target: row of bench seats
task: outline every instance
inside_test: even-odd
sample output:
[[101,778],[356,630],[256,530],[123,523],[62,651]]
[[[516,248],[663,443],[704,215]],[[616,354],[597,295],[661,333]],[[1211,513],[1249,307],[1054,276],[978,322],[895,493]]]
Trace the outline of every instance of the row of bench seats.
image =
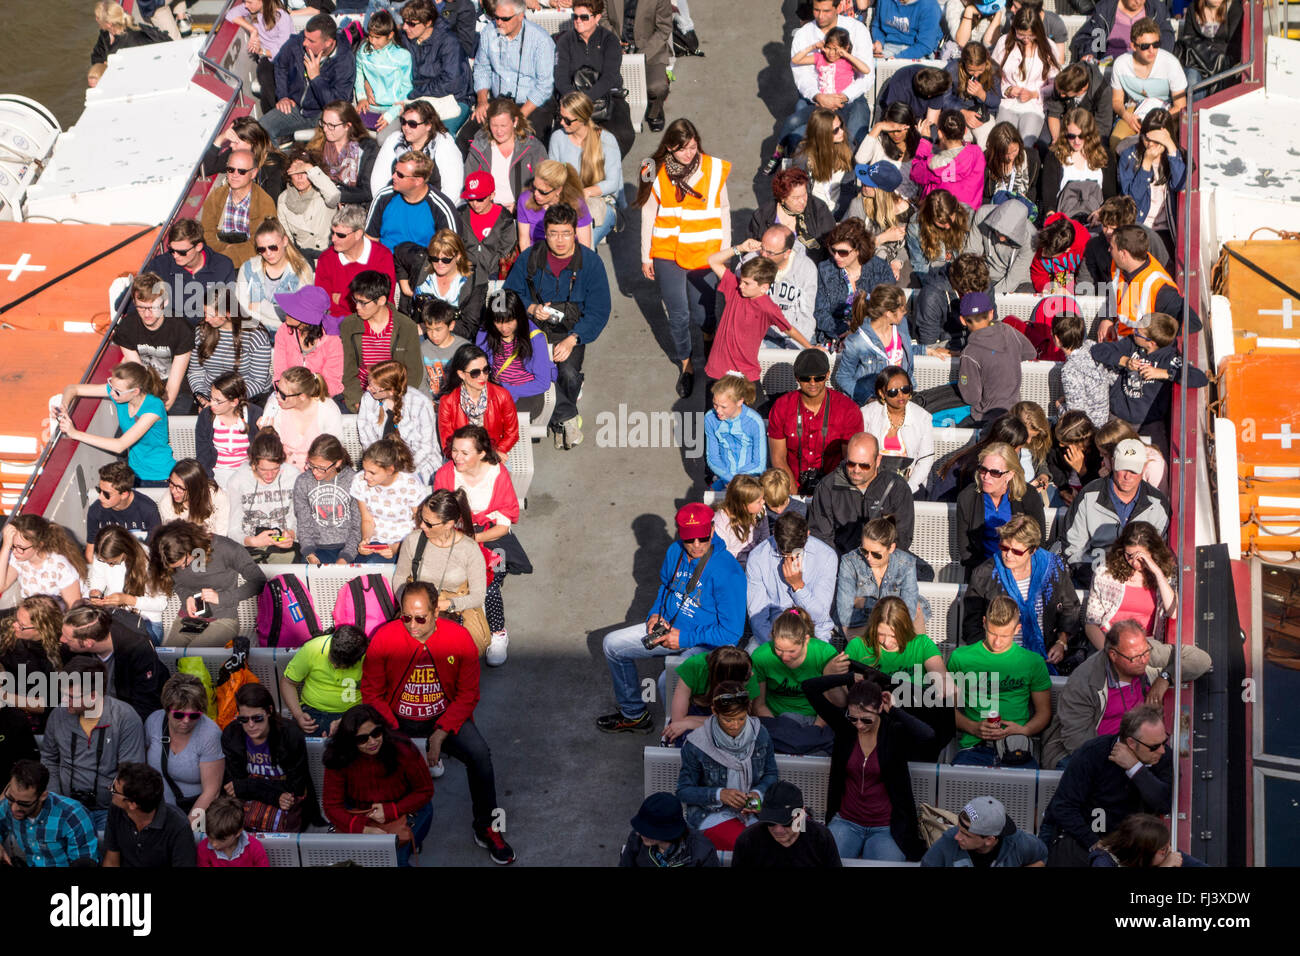
[[265,850],[272,867],[324,867],[350,862],[365,867],[397,867],[396,837],[392,834],[286,833],[256,833]]
[[[506,457],[506,465],[522,509],[525,505],[534,472],[534,457],[531,439],[545,437],[545,421],[549,420],[549,410],[545,410],[538,426],[532,426],[528,412],[518,412],[520,440],[510,450]],[[168,416],[169,441],[174,457],[178,460],[196,457],[195,428],[196,416]],[[352,459],[354,466],[359,470],[363,450],[358,435],[355,414],[344,415],[341,433],[337,436]],[[140,489],[157,500],[166,493],[165,489]],[[536,434],[539,427],[542,434]]]
[[[913,795],[918,806],[924,803],[957,812],[974,797],[993,796],[1003,803],[1009,815],[1021,829],[1037,834],[1043,816],[1059,784],[1061,771],[999,769],[910,762],[909,767]],[[799,787],[809,812],[819,821],[825,822],[831,759],[824,757],[795,757],[778,755],[776,759],[780,778]],[[657,792],[676,793],[681,764],[681,751],[674,747],[648,746],[644,749],[643,784],[645,797]]]

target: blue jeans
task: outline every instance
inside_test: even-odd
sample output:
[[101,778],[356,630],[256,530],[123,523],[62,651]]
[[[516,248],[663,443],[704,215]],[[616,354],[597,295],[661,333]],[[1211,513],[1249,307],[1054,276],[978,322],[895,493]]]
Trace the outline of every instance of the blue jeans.
[[[817,106],[811,100],[800,100],[794,111],[785,121],[778,132],[778,146],[787,156],[795,150],[805,134],[808,121]],[[871,104],[865,96],[850,100],[842,107],[837,112],[844,124],[847,140],[852,146],[856,147],[870,128]]]
[[291,138],[297,131],[316,127],[319,117],[309,118],[303,114],[299,106],[295,104],[287,115],[278,109],[274,109],[260,117],[259,122],[267,133],[273,143]]
[[715,322],[717,278],[710,269],[687,270],[670,260],[658,258],[653,260],[656,281],[667,315],[669,330],[673,345],[672,359],[680,362],[692,357],[693,345],[692,325],[709,329]]
[[[93,827],[97,833],[102,833],[106,828],[106,824],[109,812],[107,808],[87,811],[91,819]],[[104,849],[102,836],[101,836],[99,849],[102,855]]]
[[146,618],[142,618],[142,622],[147,633],[155,647],[161,645],[165,632],[161,621],[153,621]]
[[409,821],[413,834],[413,839],[411,843],[397,850],[398,867],[410,867],[410,858],[415,848],[421,846],[431,829],[433,815],[432,810],[432,804],[430,800],[422,809],[411,815]]
[[342,548],[326,548],[318,547],[308,554],[303,555],[304,561],[310,554],[314,554],[323,565],[330,565],[336,563],[341,556]]
[[612,230],[615,224],[617,218],[617,214],[613,208],[609,208],[607,204],[607,211],[605,214],[605,220],[598,226],[593,226],[592,248],[595,248]]
[[[637,675],[636,661],[675,654],[686,656],[709,651],[710,647],[700,646],[673,651],[661,645],[650,649],[645,648],[641,642],[647,631],[644,623],[637,623],[608,633],[603,640],[603,647],[619,709],[623,716],[631,720],[639,719],[646,710],[646,704],[641,695],[641,686]],[[662,676],[659,682],[659,699],[663,699],[665,686]]]
[[396,558],[386,558],[379,554],[358,554],[353,563],[360,564],[396,564]]
[[837,813],[828,824],[842,858],[906,862],[906,857],[892,837],[889,826],[867,827],[847,820]]
[[450,120],[444,120],[444,124],[450,134],[454,137],[459,129],[460,129],[468,118],[472,110],[468,103],[459,103],[460,111],[458,115]]
[[320,710],[305,704],[300,704],[302,711],[316,722],[317,726],[316,737],[328,737],[331,723],[342,717],[342,713],[333,713]]
[[956,754],[953,760],[953,765],[996,767],[1011,769],[1038,770],[1038,761],[1032,758],[1024,764],[1008,765],[1002,764],[999,759],[995,747],[987,743],[981,743],[973,747],[961,750]]

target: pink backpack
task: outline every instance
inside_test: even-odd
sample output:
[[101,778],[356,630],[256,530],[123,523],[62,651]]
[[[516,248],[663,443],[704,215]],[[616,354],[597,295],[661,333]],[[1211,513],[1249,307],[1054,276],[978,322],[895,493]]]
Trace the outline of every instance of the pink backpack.
[[333,619],[335,628],[346,623],[360,628],[369,637],[380,626],[397,618],[398,612],[393,591],[387,578],[380,574],[366,574],[352,579],[339,593],[333,609]]
[[284,574],[272,578],[267,582],[258,598],[256,630],[259,646],[297,648],[325,632],[320,627],[312,596],[301,578],[295,574]]

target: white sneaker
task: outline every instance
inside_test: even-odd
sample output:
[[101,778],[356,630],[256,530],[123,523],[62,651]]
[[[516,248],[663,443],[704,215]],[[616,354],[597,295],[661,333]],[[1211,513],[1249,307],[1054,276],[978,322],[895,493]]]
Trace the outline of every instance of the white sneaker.
[[440,757],[437,763],[429,767],[432,778],[439,778],[443,776],[445,772],[445,766],[442,758]]
[[491,641],[486,651],[486,663],[490,666],[500,666],[506,662],[509,639],[506,631],[492,633]]

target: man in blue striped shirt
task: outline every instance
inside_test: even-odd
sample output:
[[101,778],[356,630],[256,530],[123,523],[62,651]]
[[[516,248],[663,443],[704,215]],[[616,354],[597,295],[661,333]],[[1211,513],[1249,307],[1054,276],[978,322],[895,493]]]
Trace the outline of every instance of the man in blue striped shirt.
[[554,118],[554,79],[556,59],[555,43],[544,29],[524,18],[525,0],[498,0],[494,14],[495,30],[484,30],[473,70],[473,86],[477,99],[469,120],[461,129],[457,139],[467,144],[484,122],[490,98],[510,97],[517,103],[543,143]]
[[79,861],[89,861],[92,865],[98,862],[98,842],[89,814],[76,799],[48,792],[49,772],[40,762],[22,759],[14,764],[11,778],[0,802],[0,862],[11,863],[3,845],[11,835],[25,855],[27,865],[33,867],[67,867]]

